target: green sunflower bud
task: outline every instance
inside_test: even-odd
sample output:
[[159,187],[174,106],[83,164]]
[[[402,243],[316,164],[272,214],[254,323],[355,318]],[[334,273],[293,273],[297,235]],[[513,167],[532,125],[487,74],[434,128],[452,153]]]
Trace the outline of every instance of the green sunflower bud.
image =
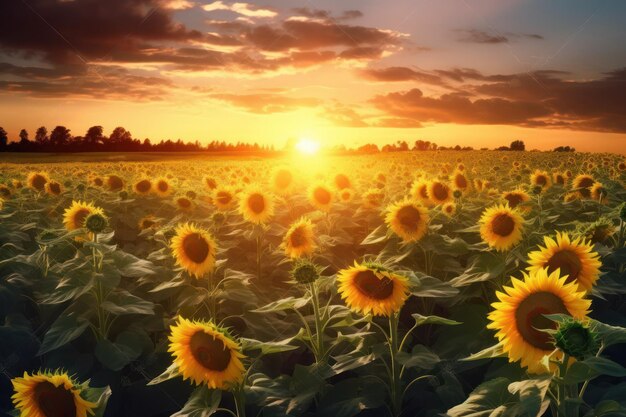
[[542,193],[543,189],[541,186],[537,185],[532,188],[532,193],[536,195],[538,195]]
[[453,193],[453,197],[456,199],[458,199],[462,196],[462,192],[459,190],[455,190]]
[[212,216],[212,221],[215,223],[221,224],[222,223],[226,220],[226,216],[223,213],[219,212],[214,212]]
[[292,277],[299,283],[303,284],[307,284],[315,282],[320,276],[320,272],[317,266],[310,262],[305,260],[301,260],[296,263],[293,268],[291,272]]
[[554,335],[555,345],[565,353],[577,359],[581,360],[586,357],[595,355],[600,346],[597,334],[588,327],[579,321],[575,320],[567,320],[560,324]]
[[122,191],[120,191],[119,194],[118,194],[121,199],[124,200],[128,199],[128,192],[124,190]]
[[103,215],[98,213],[94,213],[89,215],[85,218],[84,225],[90,232],[97,234],[103,232],[108,225],[108,219]]
[[197,196],[196,192],[190,190],[186,192],[186,197],[190,199],[191,200],[195,200]]

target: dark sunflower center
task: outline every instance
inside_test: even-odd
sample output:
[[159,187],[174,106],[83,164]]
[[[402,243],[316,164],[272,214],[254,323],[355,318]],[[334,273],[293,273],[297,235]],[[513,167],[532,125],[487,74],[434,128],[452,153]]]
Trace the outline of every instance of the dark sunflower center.
[[585,177],[586,178],[582,178],[579,182],[579,184],[578,188],[588,188],[592,186],[594,182],[595,181],[591,178]]
[[50,382],[44,381],[37,384],[34,390],[35,401],[42,414],[46,417],[76,417],[76,406],[74,400],[74,395],[71,391],[67,390],[62,386],[56,387]]
[[159,181],[157,185],[158,189],[163,192],[167,191],[169,187],[169,185],[164,181]]
[[560,175],[557,175],[556,178],[556,183],[560,185],[563,185],[565,181],[564,182],[564,177]]
[[103,182],[101,178],[97,178],[94,180],[94,184],[98,186],[102,186],[103,184]]
[[139,192],[148,192],[150,189],[151,185],[149,181],[147,180],[142,180],[137,183],[136,188]]
[[582,269],[582,264],[578,256],[573,252],[569,250],[562,250],[555,253],[549,260],[547,264],[548,270],[551,273],[558,268],[560,268],[561,275],[568,275],[566,282],[568,283],[576,280],[578,277]]
[[514,220],[507,214],[502,213],[497,215],[492,221],[492,232],[500,236],[505,237],[509,236],[513,232],[515,225]]
[[518,206],[523,200],[522,196],[518,194],[509,194],[505,196],[505,198],[510,206],[508,207],[514,208]]
[[462,175],[457,175],[455,179],[455,182],[458,188],[462,188],[462,189],[467,187],[467,182],[466,178]]
[[276,179],[276,184],[278,188],[282,189],[286,188],[291,184],[292,180],[292,175],[290,172],[286,171],[281,171],[277,174]]
[[340,174],[335,177],[335,183],[339,189],[349,188],[350,186],[350,182],[348,178],[344,175]]
[[411,206],[404,206],[397,211],[396,217],[399,222],[405,229],[410,230],[415,230],[418,228],[420,220],[420,213],[415,207]]
[[122,188],[123,187],[123,183],[122,179],[116,176],[109,177],[108,184],[111,190],[118,190]]
[[190,338],[190,349],[193,356],[202,366],[211,371],[224,371],[229,365],[231,358],[231,353],[221,340],[202,331],[198,331]]
[[50,183],[49,187],[50,187],[51,192],[54,194],[60,194],[61,191],[60,184],[56,183]]
[[569,313],[562,300],[554,294],[549,292],[538,292],[529,295],[519,304],[515,312],[515,319],[518,331],[525,341],[536,348],[550,352],[553,348],[550,335],[540,330],[556,329],[556,323],[543,316],[547,314],[569,314]]
[[425,199],[429,198],[428,197],[427,189],[426,185],[424,185],[420,187],[419,192],[420,196]]
[[77,211],[74,216],[74,223],[80,227],[82,226],[86,217],[90,214],[90,210],[83,208]]
[[46,179],[41,175],[35,175],[32,180],[32,184],[35,189],[42,190],[44,187],[46,183]]
[[208,179],[206,180],[207,186],[211,189],[213,189],[217,187],[216,181],[212,179]]
[[540,175],[536,177],[536,184],[539,185],[543,186],[547,184],[547,179],[544,175]]
[[251,195],[248,199],[248,205],[251,210],[255,213],[257,214],[262,213],[265,209],[265,200],[263,196],[260,194],[256,193]]
[[142,228],[148,228],[153,226],[154,224],[155,226],[155,222],[151,220],[143,220],[142,223]]
[[304,231],[302,227],[298,227],[291,233],[290,238],[291,243],[293,247],[298,247],[302,246],[306,244],[306,239]]
[[329,203],[331,199],[331,193],[327,190],[325,188],[319,187],[314,190],[314,196],[316,200],[317,201],[321,204],[325,205]]
[[388,299],[393,293],[394,284],[393,281],[386,277],[379,278],[374,272],[370,270],[359,271],[354,278],[354,283],[361,293],[370,298],[378,300]]
[[448,195],[448,187],[443,184],[439,183],[435,183],[433,186],[433,193],[437,200],[443,200],[447,199]]
[[229,203],[231,199],[231,195],[229,193],[225,192],[218,192],[216,198],[219,203],[224,205]]
[[178,200],[178,202],[179,206],[183,208],[188,208],[192,205],[191,204],[190,200],[183,198],[182,198]]
[[205,261],[210,251],[210,247],[207,241],[200,234],[196,233],[192,233],[184,237],[182,244],[185,255],[191,260],[195,263],[201,263]]

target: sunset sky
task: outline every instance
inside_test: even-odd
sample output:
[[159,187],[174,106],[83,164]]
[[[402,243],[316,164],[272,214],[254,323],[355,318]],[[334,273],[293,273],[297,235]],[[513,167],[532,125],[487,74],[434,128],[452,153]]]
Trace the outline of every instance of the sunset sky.
[[107,134],[117,126],[124,126],[137,138],[161,139],[254,141],[282,146],[290,138],[310,138],[328,146],[339,143],[354,147],[369,142],[380,144],[402,140],[430,140],[446,146],[495,147],[522,138],[529,148],[547,149],[559,145],[574,145],[578,150],[626,152],[626,3],[622,0],[385,0],[269,0],[254,2],[171,0],[5,0],[0,2],[0,123],[14,140],[22,127],[32,134],[42,124],[50,130],[59,123],[69,127],[74,135],[83,135],[90,125],[103,125]]

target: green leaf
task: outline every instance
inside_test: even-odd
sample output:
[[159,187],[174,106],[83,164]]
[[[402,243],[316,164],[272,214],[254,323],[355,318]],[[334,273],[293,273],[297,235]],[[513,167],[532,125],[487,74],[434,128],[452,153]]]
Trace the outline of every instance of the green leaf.
[[439,298],[452,297],[458,294],[459,290],[447,283],[430,276],[423,275],[412,281],[417,282],[417,284],[412,288],[411,293],[418,297],[426,297]]
[[304,306],[310,301],[310,297],[302,298],[296,298],[291,296],[291,297],[284,298],[270,303],[262,307],[251,311],[261,313],[275,312],[287,310],[292,309],[296,309],[300,308]]
[[484,349],[467,357],[461,359],[459,360],[466,361],[471,361],[475,360],[488,359],[502,357],[507,357],[506,351],[504,353],[502,342],[495,345]]
[[361,245],[369,245],[378,243],[382,242],[387,239],[387,235],[388,231],[387,226],[384,224],[379,226],[370,233],[361,243]]
[[92,402],[96,404],[95,412],[93,417],[103,417],[105,412],[107,403],[109,399],[112,394],[112,392],[109,386],[101,388],[93,387],[88,387],[89,381],[86,381],[83,385],[81,392],[81,396],[88,401]]
[[45,335],[40,349],[38,355],[42,355],[53,350],[65,345],[79,337],[89,327],[89,322],[86,318],[81,316],[78,312],[73,311],[67,314],[63,313],[52,325]]
[[415,345],[410,353],[404,352],[399,352],[397,356],[398,362],[408,368],[412,368],[414,367],[424,369],[432,369],[440,362],[440,358],[423,345]]
[[221,401],[222,394],[221,390],[210,390],[206,384],[195,389],[192,393],[182,409],[178,412],[172,415],[172,417],[208,417],[216,413],[217,410]]
[[463,323],[453,320],[452,320],[438,316],[424,316],[415,312],[412,316],[415,320],[415,326],[421,326],[427,324],[455,325],[459,325]]
[[281,341],[275,342],[262,342],[254,339],[246,338],[239,338],[242,344],[243,350],[260,350],[262,355],[284,352],[294,350],[298,348],[298,346],[288,344],[293,341],[293,337]]
[[573,384],[578,383],[595,378],[601,375],[607,375],[615,377],[626,377],[626,369],[619,364],[606,358],[600,357],[591,357],[584,360],[573,363],[569,368],[566,375],[565,380],[568,384]]
[[180,371],[178,367],[175,363],[172,363],[164,372],[147,383],[147,385],[155,385],[180,376]]
[[154,304],[151,302],[138,297],[124,290],[116,290],[110,294],[107,298],[101,305],[104,310],[117,315],[131,314],[150,315],[154,314]]
[[143,342],[141,336],[137,333],[129,331],[121,332],[116,339],[115,343],[105,339],[97,343],[95,350],[95,355],[101,363],[111,370],[118,371],[140,356],[143,349]]
[[551,377],[540,378],[527,380],[516,382],[509,384],[508,389],[510,393],[519,395],[520,405],[527,415],[540,417],[543,414],[549,405],[549,400],[545,399],[551,381]]
[[500,416],[504,414],[512,403],[514,396],[509,392],[508,387],[510,381],[506,378],[501,377],[491,380],[480,385],[474,390],[464,402],[448,410],[446,415],[452,417],[481,417]]

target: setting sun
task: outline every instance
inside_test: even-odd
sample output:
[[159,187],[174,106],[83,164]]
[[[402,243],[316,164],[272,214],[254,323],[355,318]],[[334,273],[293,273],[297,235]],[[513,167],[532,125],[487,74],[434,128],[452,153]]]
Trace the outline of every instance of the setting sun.
[[320,148],[320,142],[306,138],[302,138],[296,145],[296,149],[301,153],[307,155],[313,155],[317,154]]

